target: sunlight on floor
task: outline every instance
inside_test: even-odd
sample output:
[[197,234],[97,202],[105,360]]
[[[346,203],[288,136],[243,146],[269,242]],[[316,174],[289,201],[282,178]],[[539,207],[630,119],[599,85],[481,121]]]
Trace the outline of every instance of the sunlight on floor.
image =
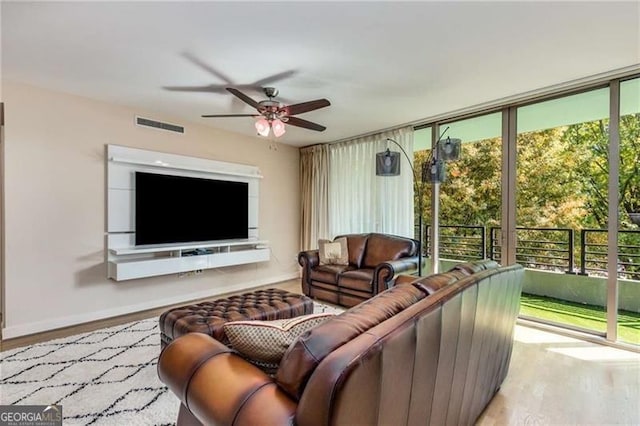
[[586,361],[595,361],[599,362],[614,361],[634,361],[640,368],[640,354],[624,350],[604,346],[600,347],[563,347],[549,348],[546,350]]
[[599,362],[616,361],[634,361],[640,368],[640,353],[625,350],[606,346],[597,345],[574,338],[516,324],[514,340],[525,344],[542,345],[548,346],[545,350],[585,361],[595,361]]
[[519,325],[516,325],[515,330],[515,340],[524,343],[533,344],[556,343],[575,343],[580,341],[573,338],[532,328]]

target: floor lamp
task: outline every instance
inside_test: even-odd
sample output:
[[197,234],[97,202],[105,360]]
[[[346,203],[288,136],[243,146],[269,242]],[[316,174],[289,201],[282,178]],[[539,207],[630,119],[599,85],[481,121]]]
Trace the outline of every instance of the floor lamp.
[[[418,176],[410,158],[401,145],[393,139],[387,138],[386,141],[396,144],[407,160],[413,174],[414,191],[418,194],[418,207],[419,221],[418,219],[419,235],[418,266],[418,275],[422,276],[422,261],[423,239],[423,187],[425,174],[424,169],[420,176]],[[396,176],[400,175],[400,152],[391,152],[388,147],[385,152],[376,153],[376,176]]]
[[[398,142],[387,137],[386,141],[394,143],[401,150],[408,162],[413,174],[414,191],[418,194],[418,212],[419,216],[418,221],[419,232],[418,275],[422,276],[423,225],[423,192],[424,184],[428,182],[434,184],[438,184],[445,181],[446,175],[445,162],[458,160],[460,156],[461,139],[449,138],[445,140],[441,139],[449,128],[447,126],[440,136],[435,146],[431,151],[428,159],[423,163],[421,172],[419,177],[408,154]],[[376,153],[376,176],[398,176],[400,173],[400,153],[391,151],[388,147],[385,152]],[[435,250],[439,250],[436,245]],[[433,257],[437,259],[438,255]]]

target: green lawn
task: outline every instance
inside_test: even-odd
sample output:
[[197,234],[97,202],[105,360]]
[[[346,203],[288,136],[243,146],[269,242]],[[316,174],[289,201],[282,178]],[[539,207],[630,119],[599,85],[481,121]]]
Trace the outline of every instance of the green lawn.
[[[606,310],[602,307],[575,303],[553,298],[526,294],[522,294],[521,301],[520,314],[531,317],[538,318],[562,324],[568,324],[590,330],[602,332],[606,331]],[[640,344],[640,314],[622,310],[618,314],[618,339],[628,343]]]

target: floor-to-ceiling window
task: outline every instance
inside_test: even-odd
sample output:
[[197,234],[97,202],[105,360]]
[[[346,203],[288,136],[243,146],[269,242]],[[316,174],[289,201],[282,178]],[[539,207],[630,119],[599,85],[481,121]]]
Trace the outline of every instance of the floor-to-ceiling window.
[[[603,88],[521,107],[517,110],[516,211],[516,261],[529,269],[526,273],[521,306],[521,315],[563,324],[604,334],[606,327],[606,251],[608,212],[608,151],[609,89]],[[581,237],[586,239],[588,255],[583,260],[585,265],[578,265]],[[583,275],[575,275],[581,266]],[[560,305],[572,308],[566,312]]]
[[[640,344],[640,78],[636,77],[621,81],[612,80],[565,95],[549,94],[540,100],[506,104],[499,112],[454,121],[445,120],[429,123],[416,132],[416,165],[428,157],[431,144],[427,143],[420,149],[420,134],[427,142],[436,139],[432,128],[463,141],[462,157],[459,161],[447,164],[446,180],[435,192],[439,194],[439,216],[438,243],[442,270],[449,266],[448,262],[470,260],[479,254],[474,233],[486,228],[486,255],[504,263],[518,262],[526,267],[521,315],[526,318],[576,329],[626,343]],[[432,224],[430,193],[434,185],[429,185],[423,196],[425,224]],[[491,121],[491,133],[482,134]]]

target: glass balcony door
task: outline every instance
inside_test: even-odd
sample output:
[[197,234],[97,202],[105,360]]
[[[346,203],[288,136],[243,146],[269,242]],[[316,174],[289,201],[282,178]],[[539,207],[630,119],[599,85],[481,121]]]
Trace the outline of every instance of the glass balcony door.
[[[516,261],[527,268],[521,303],[521,316],[604,335],[607,327],[607,287],[606,274],[593,270],[587,275],[579,275],[575,260],[581,231],[587,229],[606,230],[608,225],[608,190],[609,168],[608,160],[609,88],[604,88],[524,106],[517,109],[516,164]],[[590,265],[607,266],[607,232],[594,232],[589,235],[592,252],[605,252],[586,256]]]

